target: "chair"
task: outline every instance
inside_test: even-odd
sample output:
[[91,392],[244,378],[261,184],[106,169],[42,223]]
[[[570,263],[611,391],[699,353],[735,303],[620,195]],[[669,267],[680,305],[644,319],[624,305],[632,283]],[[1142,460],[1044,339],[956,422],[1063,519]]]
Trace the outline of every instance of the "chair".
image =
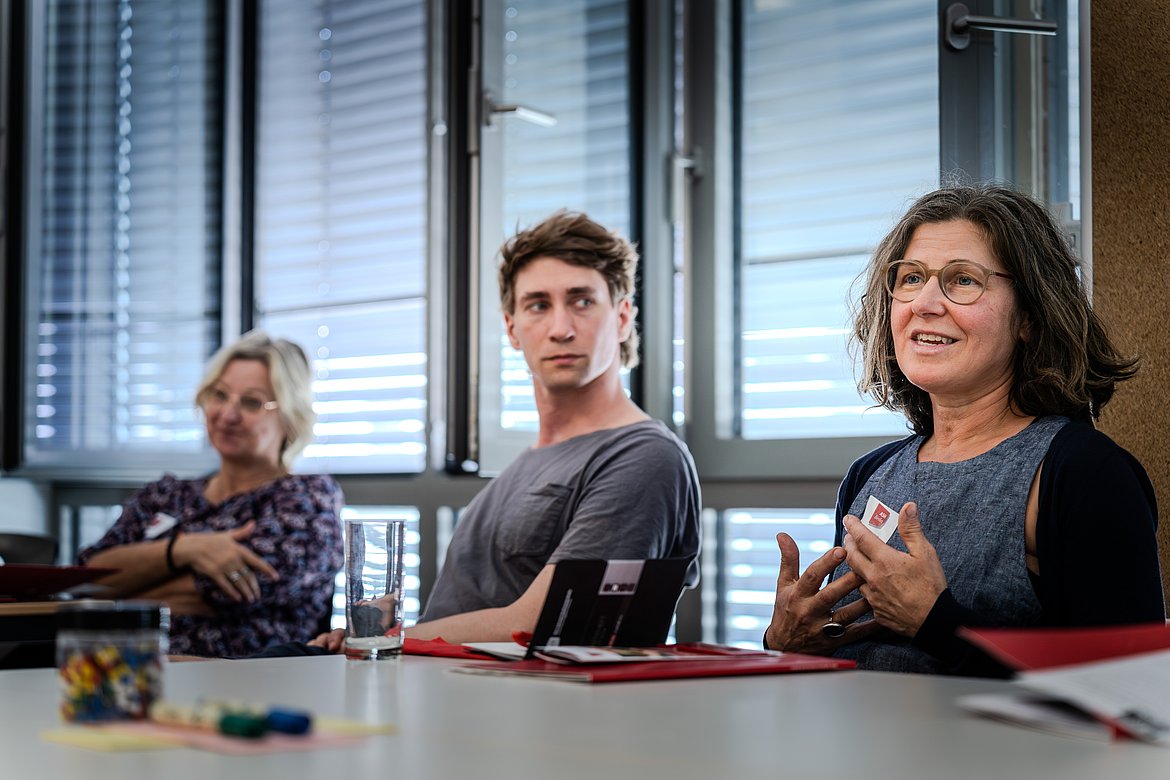
[[58,550],[58,541],[51,536],[18,533],[0,532],[0,557],[5,563],[18,564],[56,564]]

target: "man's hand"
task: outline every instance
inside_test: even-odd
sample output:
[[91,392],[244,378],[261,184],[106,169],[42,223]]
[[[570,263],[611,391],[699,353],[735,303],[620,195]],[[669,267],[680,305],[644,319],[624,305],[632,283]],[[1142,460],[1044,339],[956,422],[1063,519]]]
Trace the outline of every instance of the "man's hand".
[[934,547],[923,535],[916,503],[910,502],[904,505],[899,515],[898,531],[909,552],[905,553],[890,547],[861,525],[860,520],[851,515],[845,517],[844,524],[848,534],[844,540],[850,567],[864,581],[860,586],[860,592],[872,608],[876,622],[904,636],[912,637],[916,634],[940,595],[947,587],[946,578]]
[[325,648],[328,652],[336,654],[342,651],[346,634],[345,629],[335,629],[327,633],[323,633],[307,643],[309,646]]

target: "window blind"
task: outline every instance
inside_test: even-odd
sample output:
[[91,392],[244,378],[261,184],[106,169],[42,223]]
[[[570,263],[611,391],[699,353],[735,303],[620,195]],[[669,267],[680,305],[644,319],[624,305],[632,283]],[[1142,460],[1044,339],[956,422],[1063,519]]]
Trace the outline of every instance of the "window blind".
[[218,100],[222,46],[217,2],[47,0],[38,13],[44,43],[34,81],[42,86],[30,99],[40,108],[29,113],[32,173],[37,180],[38,204],[31,211],[24,439],[27,463],[93,466],[100,451],[103,465],[157,462],[134,456],[152,452],[197,453],[205,448],[192,397],[207,357],[218,338],[219,302],[221,115]]
[[[556,117],[556,126],[547,127],[504,116],[495,120],[503,137],[502,180],[486,184],[500,194],[504,223],[494,228],[507,238],[519,228],[532,226],[562,208],[582,211],[601,224],[628,235],[630,206],[629,14],[626,0],[570,0],[554,3],[526,0],[506,3],[503,22],[503,93],[498,102],[530,105]],[[538,423],[531,380],[522,354],[510,347],[505,336],[500,342],[499,428],[535,431]],[[483,283],[494,287],[497,257],[487,258]],[[491,434],[482,437],[484,448],[491,448]],[[499,320],[498,307],[484,315]]]
[[301,469],[334,472],[420,472],[426,465],[426,270],[427,122],[426,3],[419,0],[316,0],[302,3],[261,2],[260,31],[255,263],[257,323],[274,334],[294,339],[305,347],[314,365],[317,422],[315,442],[305,449]]
[[873,247],[913,197],[938,185],[938,143],[937,6],[928,0],[833,0],[829,2],[779,2],[775,0],[746,0],[742,5],[742,88],[739,142],[740,168],[740,434],[747,438],[804,438],[896,434],[905,430],[901,417],[870,408],[872,401],[857,396],[852,361],[846,351],[850,305],[861,293],[851,287]]
[[716,630],[716,640],[743,647],[759,648],[762,636],[771,619],[775,602],[777,577],[780,561],[775,535],[782,530],[792,536],[798,547],[800,558],[800,572],[832,547],[834,524],[832,509],[776,509],[742,508],[720,512],[721,538],[717,545],[705,544],[704,555],[715,554],[718,560],[716,590],[720,618],[704,627]]

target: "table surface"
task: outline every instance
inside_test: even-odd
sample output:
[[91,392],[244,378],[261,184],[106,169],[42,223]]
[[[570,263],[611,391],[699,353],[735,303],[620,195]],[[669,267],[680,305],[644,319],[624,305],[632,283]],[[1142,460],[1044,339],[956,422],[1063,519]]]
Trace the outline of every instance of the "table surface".
[[399,724],[397,735],[369,737],[360,746],[261,756],[233,757],[187,749],[129,753],[103,753],[46,742],[39,734],[59,728],[55,669],[0,671],[0,776],[4,778],[81,778],[99,780],[246,778],[253,780],[306,778],[544,778],[782,778],[1035,778],[1165,778],[1170,770],[1170,750],[1131,742],[1103,743],[1040,733],[969,715],[954,707],[959,694],[1009,690],[1008,683],[853,671],[592,685],[549,680],[474,676],[450,672],[456,661],[416,657],[371,663],[332,656],[238,661],[168,663],[164,681],[168,699],[188,703],[199,697],[242,699],[308,709],[317,713]]

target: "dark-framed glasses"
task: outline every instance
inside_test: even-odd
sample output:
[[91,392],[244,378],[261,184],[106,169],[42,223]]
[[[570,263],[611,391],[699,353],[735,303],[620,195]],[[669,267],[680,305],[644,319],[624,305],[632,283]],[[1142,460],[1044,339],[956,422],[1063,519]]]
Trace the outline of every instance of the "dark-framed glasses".
[[243,414],[254,416],[277,409],[280,405],[274,400],[269,400],[255,395],[231,393],[222,388],[212,388],[205,396],[203,404],[205,411],[217,411],[231,403],[235,403]]
[[1012,281],[1013,277],[1009,274],[993,271],[975,262],[967,260],[952,260],[939,269],[931,270],[918,261],[902,260],[889,263],[885,271],[885,287],[893,299],[906,303],[913,301],[925,287],[931,277],[937,275],[942,293],[952,302],[962,305],[972,304],[983,295],[991,277],[996,276]]

